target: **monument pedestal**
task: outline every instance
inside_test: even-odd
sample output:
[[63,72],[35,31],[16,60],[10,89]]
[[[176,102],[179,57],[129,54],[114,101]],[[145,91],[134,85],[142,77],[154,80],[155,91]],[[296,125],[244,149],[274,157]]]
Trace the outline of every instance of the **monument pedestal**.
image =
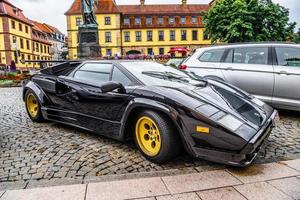
[[99,43],[99,39],[98,26],[81,26],[80,28],[79,26],[78,40],[79,38],[78,53],[78,58],[81,59],[99,59],[101,56],[101,49]]

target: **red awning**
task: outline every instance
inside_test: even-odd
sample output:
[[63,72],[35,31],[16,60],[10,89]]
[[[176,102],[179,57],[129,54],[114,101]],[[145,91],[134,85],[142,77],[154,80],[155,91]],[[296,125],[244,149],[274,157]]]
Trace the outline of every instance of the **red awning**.
[[176,52],[181,53],[185,53],[189,52],[189,49],[188,49],[184,47],[173,47],[173,49],[172,47],[168,53],[175,53]]

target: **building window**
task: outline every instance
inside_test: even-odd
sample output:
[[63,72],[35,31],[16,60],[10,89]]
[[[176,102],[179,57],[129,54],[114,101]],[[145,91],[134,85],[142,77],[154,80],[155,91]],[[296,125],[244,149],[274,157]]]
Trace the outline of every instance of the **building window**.
[[169,17],[169,24],[175,24],[175,17],[171,16],[173,17]]
[[16,29],[15,21],[13,19],[11,22],[12,29]]
[[192,33],[192,40],[198,40],[198,31],[197,30],[193,30]]
[[105,32],[105,42],[109,43],[110,41],[111,43],[111,32]]
[[42,54],[43,52],[43,47],[41,43],[40,45],[40,50]]
[[112,50],[110,49],[106,49],[106,56],[110,56],[108,57],[112,56]]
[[186,17],[185,16],[180,18],[180,23],[182,24],[186,24]]
[[36,49],[35,49],[38,53],[39,51],[39,45],[40,44],[36,43]]
[[170,33],[170,41],[175,41],[176,39],[176,37],[175,30],[171,30]]
[[146,20],[146,24],[148,25],[152,25],[152,17],[147,17]]
[[105,17],[105,25],[111,25],[111,17]]
[[[50,52],[50,47],[48,45],[47,49],[48,55]],[[50,60],[50,59],[49,58],[49,60]]]
[[135,18],[135,25],[141,25],[141,19],[142,18],[139,17]]
[[182,30],[181,33],[181,39],[182,41],[186,41],[187,39],[187,31],[186,30]]
[[31,41],[27,40],[26,41],[27,50],[30,50],[30,42]]
[[25,58],[25,55],[23,54],[21,54],[21,58],[24,62]]
[[20,38],[20,48],[23,49],[24,47],[24,42],[22,38]]
[[164,20],[163,21],[163,17],[158,17],[158,20],[157,21],[159,25],[162,25]]
[[81,18],[77,17],[79,18],[76,18],[76,26],[80,26],[81,24]]
[[[27,55],[27,60],[30,61],[31,60],[31,56],[29,55]],[[30,62],[27,64],[32,64]]]
[[152,41],[153,37],[152,38],[152,34],[153,36],[152,31],[147,31],[147,41]]
[[28,27],[29,26],[25,26],[25,32],[28,33],[29,32]]
[[44,48],[44,52],[47,53],[47,48],[45,44]]
[[195,24],[197,23],[197,17],[196,16],[192,16],[192,23]]
[[124,25],[130,25],[130,19],[128,18],[124,18]]
[[136,31],[136,41],[139,42],[141,41],[141,31]]
[[127,31],[125,32],[124,33],[124,41],[126,42],[130,42],[130,33],[131,32]]
[[21,31],[23,31],[23,27],[21,23],[19,23],[19,31],[23,32]]
[[158,32],[159,38],[158,37],[159,41],[164,41],[164,31],[160,31]]
[[147,51],[148,55],[153,55],[153,48],[147,48]]
[[159,48],[159,55],[164,55],[164,48]]
[[203,40],[210,40],[210,38],[208,34],[204,32],[203,35]]

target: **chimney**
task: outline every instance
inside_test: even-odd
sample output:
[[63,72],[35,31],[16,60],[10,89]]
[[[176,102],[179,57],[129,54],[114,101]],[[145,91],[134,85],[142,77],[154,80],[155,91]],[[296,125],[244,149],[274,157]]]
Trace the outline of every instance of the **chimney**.
[[183,6],[187,5],[187,0],[182,0],[182,4]]
[[145,0],[140,0],[141,7],[142,6],[146,5],[145,4]]

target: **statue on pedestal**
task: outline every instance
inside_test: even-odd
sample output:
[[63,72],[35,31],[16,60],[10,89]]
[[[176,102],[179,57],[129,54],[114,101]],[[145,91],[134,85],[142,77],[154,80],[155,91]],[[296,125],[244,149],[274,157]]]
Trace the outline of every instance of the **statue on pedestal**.
[[101,49],[99,43],[99,39],[98,24],[96,18],[94,9],[96,5],[96,0],[81,0],[81,8],[83,20],[83,24],[79,27],[78,39],[79,37],[78,52],[78,58],[81,59],[98,59],[101,55]]
[[81,0],[81,4],[83,20],[83,26],[96,25],[98,25],[94,11],[94,8],[96,4],[95,0]]

